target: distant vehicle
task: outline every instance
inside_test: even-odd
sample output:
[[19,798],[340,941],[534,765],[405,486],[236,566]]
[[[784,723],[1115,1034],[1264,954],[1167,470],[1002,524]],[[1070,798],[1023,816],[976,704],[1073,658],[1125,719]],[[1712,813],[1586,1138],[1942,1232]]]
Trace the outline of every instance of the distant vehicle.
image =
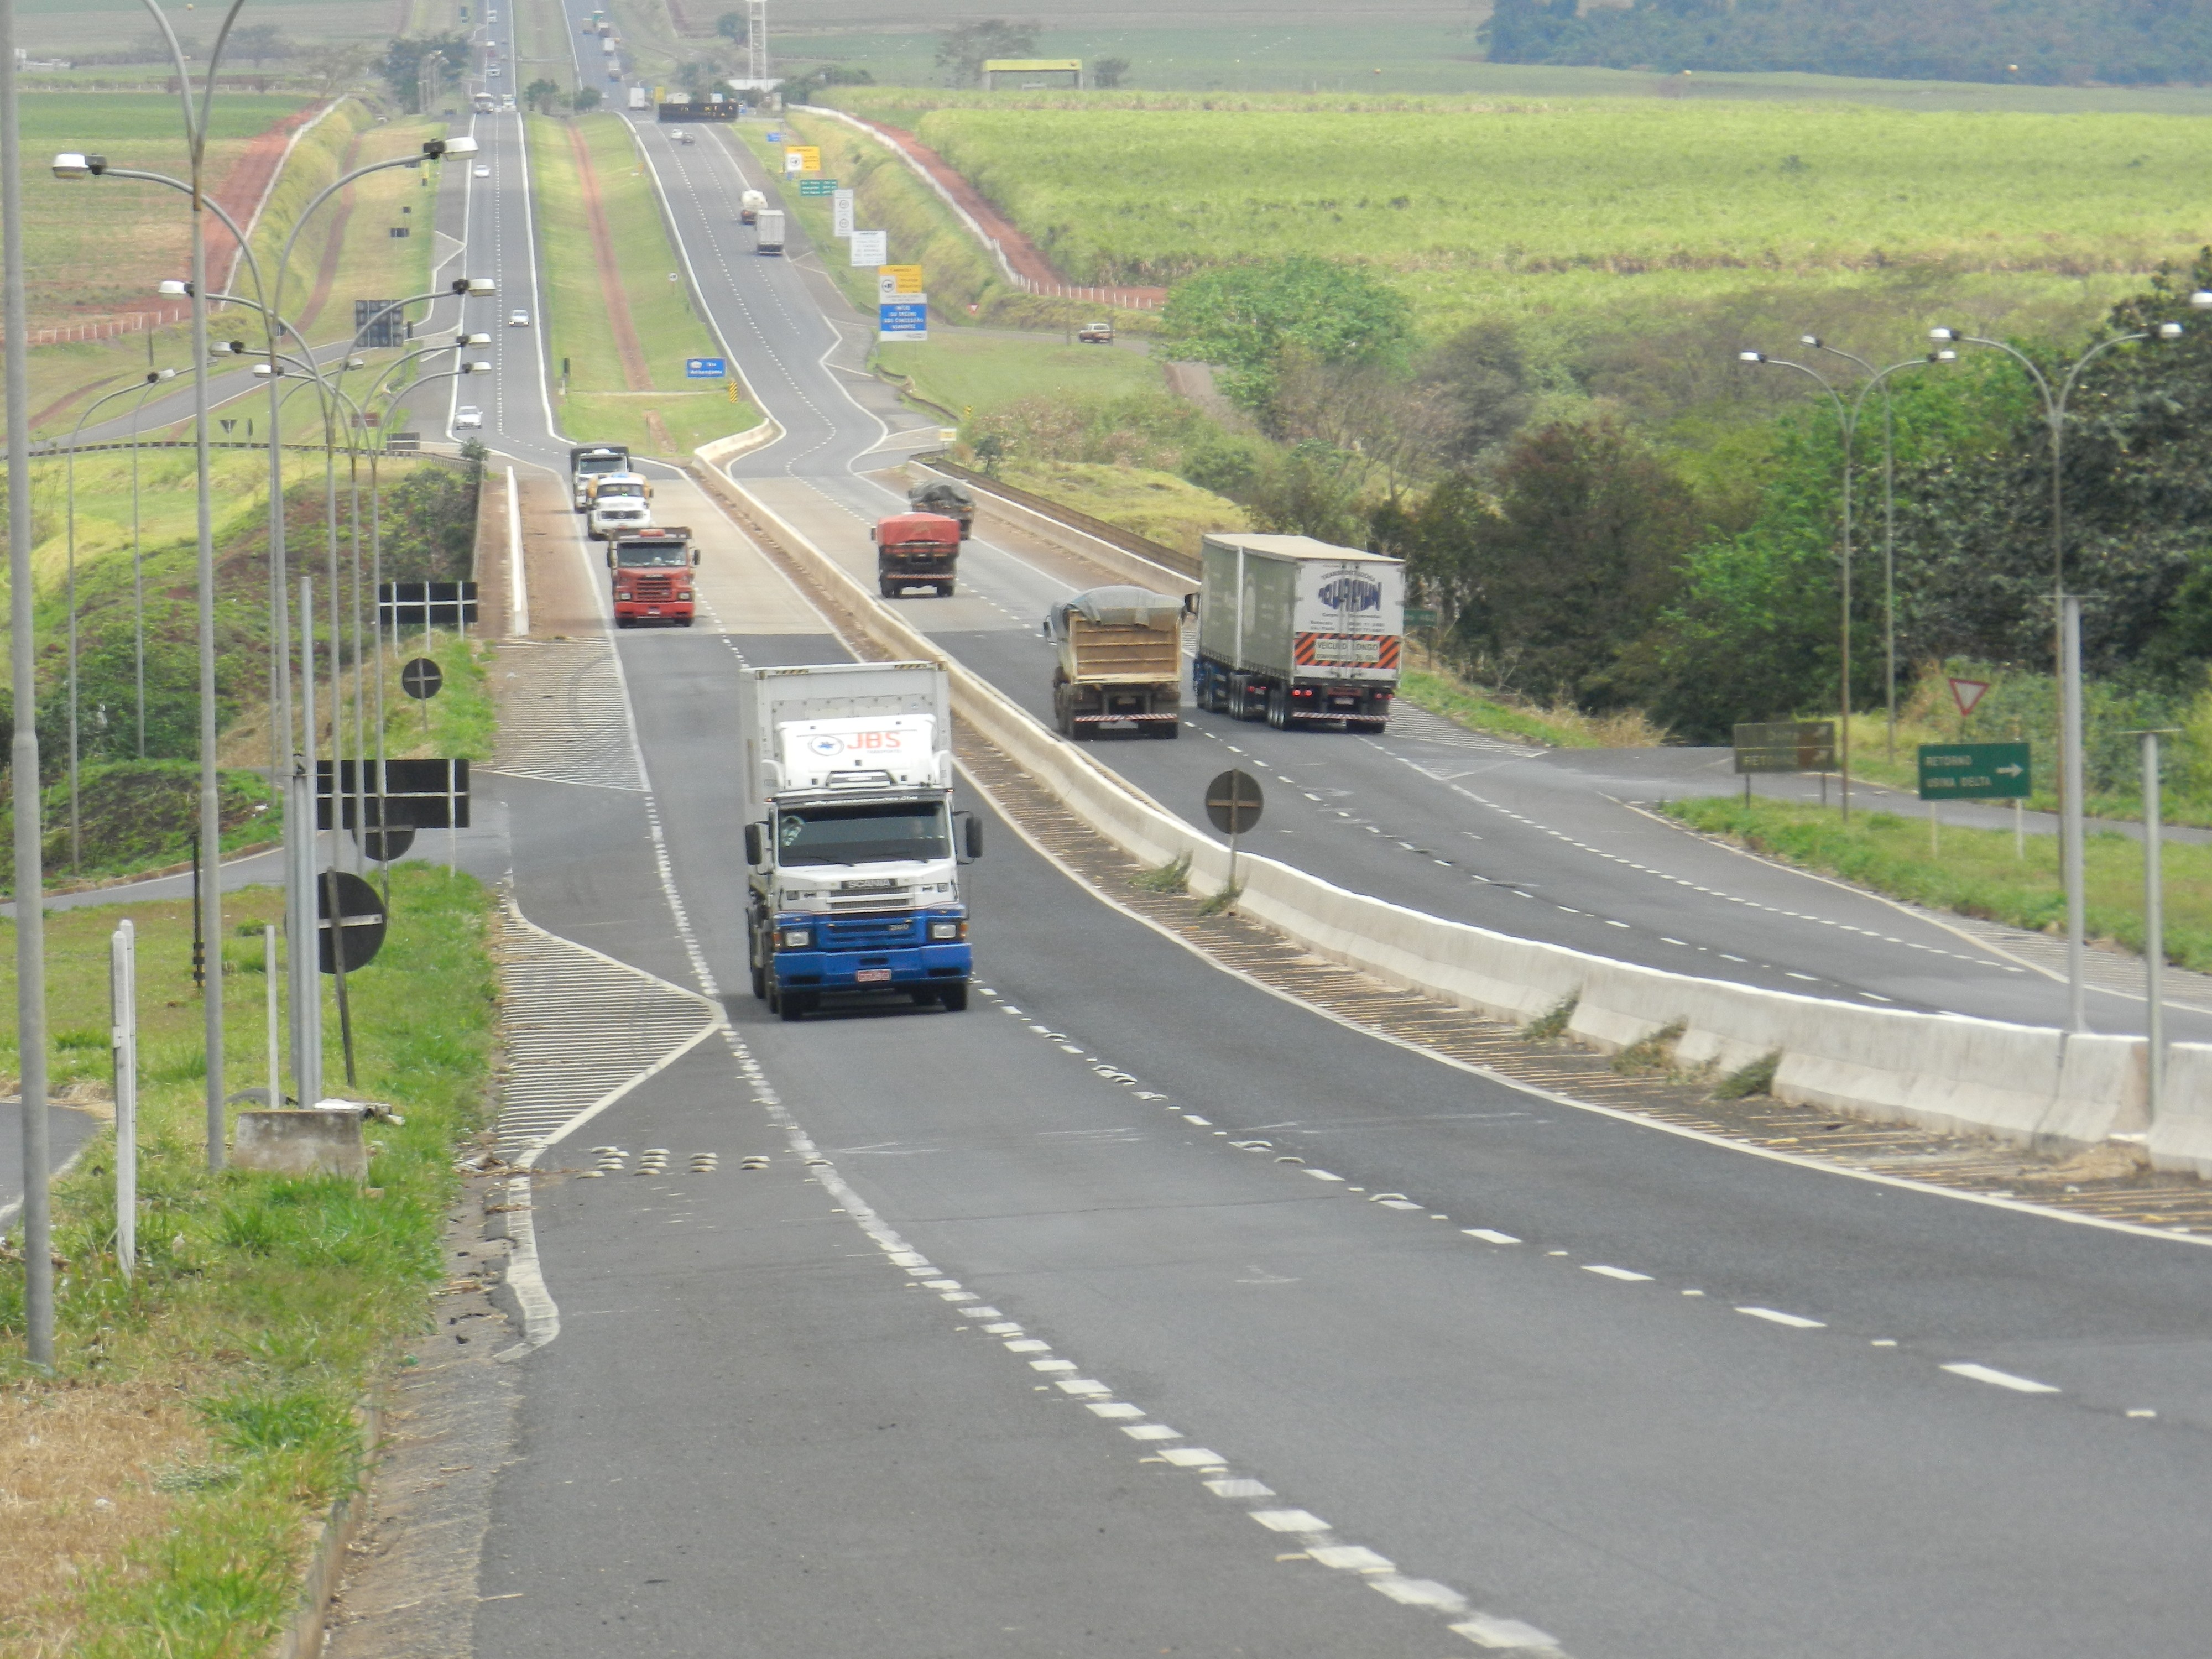
[[526,327],[530,325],[530,313],[526,310],[518,309],[511,312],[507,321],[510,327]]
[[496,64],[492,64],[488,67],[486,71],[488,77],[495,78],[500,76],[501,72],[500,66]]
[[957,484],[940,478],[909,487],[908,496],[910,508],[916,512],[939,514],[954,519],[958,523],[963,541],[971,537],[977,505],[971,495]]
[[628,107],[632,111],[642,111],[649,107],[649,99],[647,88],[640,84],[629,88],[628,94]]
[[604,475],[630,472],[629,453],[626,447],[609,444],[578,446],[570,450],[573,509],[580,514],[587,507],[587,490],[592,480]]
[[784,252],[785,232],[785,214],[781,210],[763,210],[757,213],[755,222],[757,234],[756,252],[761,255],[780,255]]
[[473,168],[474,176],[479,178],[488,178],[491,176],[491,170],[488,165],[479,164]]
[[[620,499],[641,508],[651,501],[653,492],[650,483],[643,475],[624,472],[599,474],[586,480],[584,489],[585,507],[588,520],[596,520],[599,511]],[[587,522],[587,534],[597,539],[599,534],[593,523]],[[635,521],[641,524],[649,524],[649,518]]]
[[650,504],[641,495],[602,493],[596,498],[586,517],[587,537],[592,539],[611,540],[625,532],[651,526]]
[[1341,721],[1346,732],[1383,732],[1399,676],[1404,621],[1404,562],[1293,534],[1208,534],[1202,537],[1200,637],[1193,669],[1195,702],[1243,720],[1262,718],[1279,731],[1323,721]]
[[694,567],[699,559],[690,545],[690,530],[684,526],[615,531],[608,538],[607,560],[611,574],[617,628],[626,629],[642,623],[659,623],[690,628],[694,617]]
[[1111,343],[1115,337],[1113,326],[1110,322],[1101,320],[1085,325],[1079,331],[1077,337],[1079,343]]
[[879,591],[885,599],[899,598],[908,586],[929,587],[940,596],[950,596],[955,589],[955,572],[963,534],[957,520],[931,512],[911,512],[883,517],[870,532],[876,548]]
[[495,112],[498,101],[495,95],[487,91],[475,94],[472,98],[472,106],[475,112],[480,113]]
[[1052,696],[1056,728],[1073,741],[1087,741],[1103,726],[1133,727],[1138,735],[1170,739],[1179,737],[1181,643],[1183,606],[1182,600],[1130,585],[1090,589],[1050,607],[1042,631],[1058,649]]
[[760,212],[766,210],[767,199],[761,191],[748,188],[741,193],[738,216],[741,224],[754,225]]
[[452,424],[453,430],[481,429],[483,424],[483,410],[474,406],[460,406],[455,412]]

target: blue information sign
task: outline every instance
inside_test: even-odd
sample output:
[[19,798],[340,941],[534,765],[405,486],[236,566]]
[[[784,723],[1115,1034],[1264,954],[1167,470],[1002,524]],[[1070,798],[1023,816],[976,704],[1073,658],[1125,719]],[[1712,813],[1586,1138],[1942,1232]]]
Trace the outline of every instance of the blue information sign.
[[716,380],[726,378],[726,360],[720,357],[699,357],[687,360],[685,371],[687,378]]
[[879,305],[879,341],[921,341],[927,339],[927,301],[925,296],[912,296],[900,300],[882,301]]

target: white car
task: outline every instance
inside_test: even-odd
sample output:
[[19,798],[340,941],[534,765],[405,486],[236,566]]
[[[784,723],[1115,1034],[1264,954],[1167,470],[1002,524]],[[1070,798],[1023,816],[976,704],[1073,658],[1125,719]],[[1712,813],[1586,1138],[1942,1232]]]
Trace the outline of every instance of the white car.
[[489,66],[486,72],[488,77],[494,78],[499,77],[501,73],[501,67],[495,64]]
[[491,174],[491,171],[488,165],[477,164],[473,170],[474,176],[479,178],[489,178]]
[[509,327],[529,327],[531,321],[530,314],[526,310],[518,309],[511,312],[507,322]]
[[469,429],[482,429],[483,423],[483,416],[481,410],[474,406],[462,406],[456,410],[452,424],[454,430]]

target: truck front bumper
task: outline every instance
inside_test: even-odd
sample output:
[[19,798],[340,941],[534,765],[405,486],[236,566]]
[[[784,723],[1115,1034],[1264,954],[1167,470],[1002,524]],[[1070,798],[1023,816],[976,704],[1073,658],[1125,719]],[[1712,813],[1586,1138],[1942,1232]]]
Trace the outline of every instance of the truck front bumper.
[[966,981],[972,969],[971,947],[964,940],[872,951],[778,950],[773,962],[779,988],[811,991],[904,991],[925,985]]

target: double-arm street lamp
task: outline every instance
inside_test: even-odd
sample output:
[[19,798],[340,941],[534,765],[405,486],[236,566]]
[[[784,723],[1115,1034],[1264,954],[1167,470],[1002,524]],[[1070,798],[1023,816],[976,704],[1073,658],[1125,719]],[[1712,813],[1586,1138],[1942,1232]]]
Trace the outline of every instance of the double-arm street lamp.
[[[2079,598],[2065,592],[2063,457],[2068,405],[2087,368],[2110,351],[2133,343],[2175,341],[2185,332],[2181,322],[2166,321],[2100,341],[2069,365],[2056,382],[2030,356],[2007,342],[1946,326],[1929,330],[1931,341],[1991,349],[2007,354],[2026,370],[2042,402],[2049,435],[2051,472],[2051,560],[2054,611],[2054,667],[2059,682],[2061,709],[2060,757],[2061,874],[2067,913],[2069,1030],[2086,1030],[2085,769]],[[2190,304],[2197,310],[2212,309],[2212,290],[2192,294]]]
[[[1897,373],[1954,360],[1955,354],[1947,351],[1934,352],[1873,371],[1850,400],[1828,378],[1808,365],[1748,349],[1738,353],[1739,361],[1747,364],[1777,367],[1798,372],[1814,380],[1835,406],[1842,446],[1841,544],[1839,597],[1838,757],[1841,817],[1848,822],[1850,804],[1851,625],[1853,599],[1853,477],[1856,435],[1867,397]],[[1820,343],[1808,336],[1808,343]]]

